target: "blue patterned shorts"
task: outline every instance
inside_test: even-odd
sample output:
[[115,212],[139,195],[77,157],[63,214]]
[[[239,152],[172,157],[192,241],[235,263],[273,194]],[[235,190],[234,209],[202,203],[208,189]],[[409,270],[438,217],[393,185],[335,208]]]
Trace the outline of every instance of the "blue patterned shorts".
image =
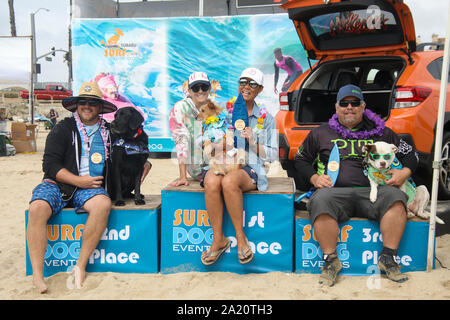
[[62,195],[59,188],[55,182],[46,178],[45,180],[34,188],[32,192],[32,198],[30,201],[30,203],[36,200],[43,200],[47,202],[50,206],[52,210],[52,214],[54,215],[58,213],[65,207],[70,204],[74,207],[77,213],[85,212],[83,208],[84,203],[93,197],[97,195],[104,195],[109,196],[105,189],[101,187],[100,188],[84,189],[77,189],[70,201],[62,201]]

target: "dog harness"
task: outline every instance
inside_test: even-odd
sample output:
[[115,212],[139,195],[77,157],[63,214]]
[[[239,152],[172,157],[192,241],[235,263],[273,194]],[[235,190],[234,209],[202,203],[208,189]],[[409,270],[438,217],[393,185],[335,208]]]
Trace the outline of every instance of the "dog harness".
[[113,142],[113,147],[120,147],[124,148],[126,155],[146,154],[149,154],[149,150],[148,150],[142,146],[137,145],[127,142],[126,143],[124,139],[118,139]]
[[[384,185],[387,183],[384,181],[391,179],[392,175],[386,172],[392,169],[402,169],[402,166],[400,162],[397,158],[394,158],[393,162],[389,168],[385,169],[379,170],[371,166],[366,163],[365,164],[364,174],[374,181],[379,185]],[[405,182],[405,191],[408,197],[408,205],[414,200],[416,192],[416,186],[411,177]]]
[[209,140],[214,143],[220,141],[225,135],[230,126],[228,112],[224,110],[217,116],[212,116],[206,119],[202,126],[203,136],[203,141]]

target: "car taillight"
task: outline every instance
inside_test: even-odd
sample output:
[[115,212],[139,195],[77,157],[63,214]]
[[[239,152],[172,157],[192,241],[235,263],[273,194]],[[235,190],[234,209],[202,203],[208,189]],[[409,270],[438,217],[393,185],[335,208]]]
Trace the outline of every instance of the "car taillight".
[[278,150],[279,154],[279,161],[288,160],[290,147],[285,135],[283,134],[279,134],[279,146]]
[[288,96],[286,92],[283,92],[279,94],[279,98],[280,110],[287,111],[289,111]]
[[426,99],[430,95],[432,91],[430,88],[422,87],[400,87],[396,89],[395,104],[393,108],[405,108],[414,107],[418,105]]

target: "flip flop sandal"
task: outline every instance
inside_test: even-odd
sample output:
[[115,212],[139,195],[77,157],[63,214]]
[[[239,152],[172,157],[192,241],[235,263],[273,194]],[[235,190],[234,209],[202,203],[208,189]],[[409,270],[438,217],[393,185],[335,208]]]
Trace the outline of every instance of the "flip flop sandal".
[[[238,250],[238,258],[240,263],[242,264],[246,264],[252,261],[254,257],[253,253],[249,244],[248,239],[247,241],[247,246],[246,248],[242,250]],[[250,254],[247,258],[246,255],[247,255],[250,250]],[[245,257],[246,258],[241,258],[241,257]]]
[[[227,244],[223,247],[216,251],[211,251],[210,248],[205,252],[207,252],[206,256],[202,257],[204,256],[201,257],[201,262],[206,266],[214,264],[220,257],[231,245],[231,242],[228,238],[227,240]],[[216,259],[209,261],[206,259],[212,258],[210,257],[216,258]]]

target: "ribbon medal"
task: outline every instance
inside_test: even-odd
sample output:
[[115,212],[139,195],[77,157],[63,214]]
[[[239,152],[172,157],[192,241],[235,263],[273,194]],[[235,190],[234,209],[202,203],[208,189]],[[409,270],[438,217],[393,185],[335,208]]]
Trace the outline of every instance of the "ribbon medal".
[[91,162],[95,164],[97,164],[101,163],[103,158],[101,154],[97,152],[96,152],[91,155]]
[[337,144],[335,144],[330,154],[328,163],[327,168],[327,174],[330,178],[333,184],[334,185],[338,177],[339,172],[340,162],[339,152]]

